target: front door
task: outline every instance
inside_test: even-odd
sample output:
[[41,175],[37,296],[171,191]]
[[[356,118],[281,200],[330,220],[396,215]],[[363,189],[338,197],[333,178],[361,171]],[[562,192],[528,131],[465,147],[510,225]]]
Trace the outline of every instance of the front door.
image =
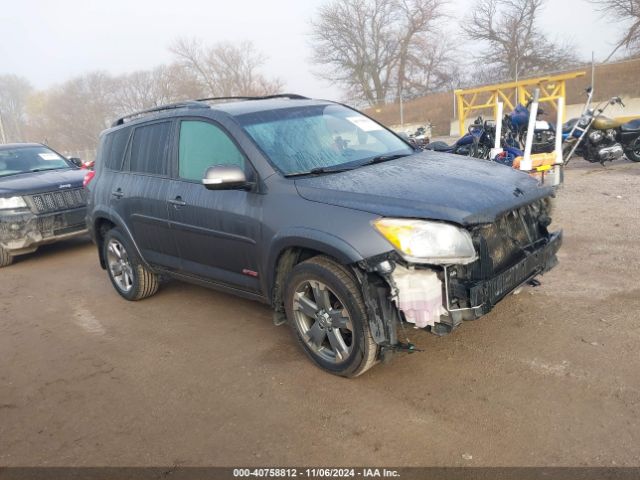
[[183,271],[255,293],[259,291],[257,244],[260,234],[261,195],[243,190],[229,190],[209,191],[201,183],[207,168],[216,165],[236,165],[244,168],[248,175],[252,175],[250,165],[245,156],[222,128],[211,122],[200,120],[182,120],[179,127],[178,174],[172,183],[169,199],[169,220],[177,245]]

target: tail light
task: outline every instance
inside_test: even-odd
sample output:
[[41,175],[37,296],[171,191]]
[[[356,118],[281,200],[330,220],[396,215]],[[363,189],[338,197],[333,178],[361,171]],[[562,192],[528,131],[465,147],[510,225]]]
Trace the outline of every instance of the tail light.
[[93,179],[95,175],[95,171],[91,170],[85,174],[83,181],[83,187],[85,187],[85,189],[88,185]]

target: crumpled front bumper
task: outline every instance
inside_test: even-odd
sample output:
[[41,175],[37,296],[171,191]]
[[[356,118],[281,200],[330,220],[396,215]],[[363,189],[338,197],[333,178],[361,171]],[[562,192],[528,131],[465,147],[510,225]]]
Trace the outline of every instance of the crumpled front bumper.
[[454,265],[435,267],[396,264],[391,273],[386,275],[396,305],[406,321],[420,328],[426,328],[439,335],[448,333],[461,324],[465,320],[474,320],[490,312],[499,301],[535,277],[552,269],[557,263],[556,255],[562,243],[562,232],[558,231],[541,238],[535,246],[522,250],[519,260],[501,267],[496,271],[489,269],[486,265],[491,258],[480,258],[477,265]]
[[54,242],[86,233],[87,229],[85,221],[86,207],[46,214],[35,214],[28,210],[13,210],[0,213],[0,246],[13,255],[18,255],[32,252],[40,245]]
[[[464,319],[470,319],[477,318],[488,313],[500,300],[533,278],[550,270],[558,263],[556,255],[562,243],[562,231],[551,233],[543,245],[536,249],[527,252],[525,258],[498,274],[482,281],[466,281],[455,276],[446,268],[444,273],[446,298],[445,305],[450,312],[460,311],[465,313]],[[465,308],[457,308],[451,305],[452,297],[456,297],[455,303],[464,303]]]

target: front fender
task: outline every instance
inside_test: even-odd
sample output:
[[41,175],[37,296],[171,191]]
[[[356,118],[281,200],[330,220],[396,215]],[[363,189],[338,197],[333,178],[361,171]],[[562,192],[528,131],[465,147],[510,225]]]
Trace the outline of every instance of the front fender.
[[270,245],[266,263],[263,271],[267,274],[262,277],[266,280],[263,289],[270,299],[272,295],[274,286],[277,263],[282,253],[290,247],[304,248],[314,250],[332,257],[339,262],[346,265],[363,260],[362,255],[350,244],[346,241],[325,231],[302,227],[294,227],[280,231],[273,239]]

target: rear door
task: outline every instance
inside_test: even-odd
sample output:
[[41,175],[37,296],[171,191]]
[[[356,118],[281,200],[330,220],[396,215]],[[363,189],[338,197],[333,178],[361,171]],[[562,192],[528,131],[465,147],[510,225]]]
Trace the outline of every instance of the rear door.
[[257,247],[260,231],[260,217],[262,198],[260,194],[242,190],[231,190],[209,191],[201,183],[207,168],[216,165],[236,165],[243,168],[250,179],[254,174],[252,168],[242,151],[221,126],[213,122],[201,119],[183,119],[178,124],[177,154],[178,166],[169,197],[169,219],[181,259],[181,267],[187,273],[203,277],[249,291],[259,292]]
[[124,174],[120,176],[119,181],[113,185],[112,200],[132,231],[133,236],[144,258],[149,262],[171,268],[179,268],[179,259],[176,244],[169,230],[167,200],[171,183],[169,174],[172,149],[173,120],[144,124],[134,128],[125,161]]

